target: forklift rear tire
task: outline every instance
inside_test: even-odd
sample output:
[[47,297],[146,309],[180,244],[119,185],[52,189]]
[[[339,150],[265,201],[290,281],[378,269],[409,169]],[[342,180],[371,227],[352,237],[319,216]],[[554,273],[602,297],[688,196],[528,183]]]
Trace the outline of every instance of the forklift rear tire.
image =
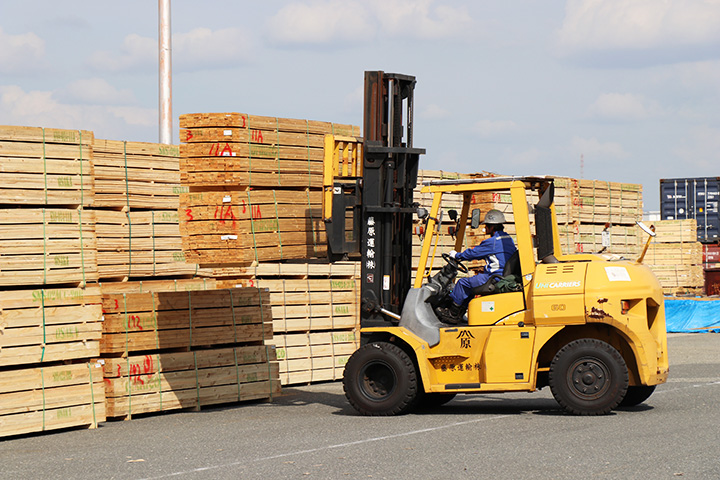
[[375,342],[364,345],[351,356],[345,368],[343,382],[345,394],[349,402],[360,414],[368,416],[385,416],[403,414],[415,405],[418,393],[418,382],[416,369],[411,358],[400,348],[393,344],[385,342]]
[[642,403],[650,397],[655,390],[656,385],[646,386],[641,385],[637,386],[629,386],[626,395],[622,401],[621,400],[620,406],[625,407],[631,407],[636,406]]
[[607,414],[617,407],[626,395],[628,389],[629,377],[625,361],[617,350],[606,342],[590,338],[586,338],[573,341],[564,346],[555,356],[551,364],[549,374],[549,382],[553,395],[562,408],[569,413],[577,415],[602,415]]

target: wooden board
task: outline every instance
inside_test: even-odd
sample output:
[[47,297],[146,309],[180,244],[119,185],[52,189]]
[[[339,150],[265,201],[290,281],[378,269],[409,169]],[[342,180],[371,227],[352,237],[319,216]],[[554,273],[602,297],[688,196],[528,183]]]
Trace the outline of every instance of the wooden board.
[[235,344],[261,343],[266,339],[272,338],[272,320],[270,308],[267,304],[267,293],[255,288],[177,292],[128,293],[103,295],[103,308],[105,312],[101,353],[124,353],[146,351],[161,351],[166,349]]
[[66,360],[98,357],[102,327],[102,311],[99,287],[93,286],[86,288],[47,289],[23,290],[8,290],[0,291],[0,366],[36,364]]
[[32,206],[88,206],[92,204],[94,191],[92,166],[93,148],[93,132],[78,130],[67,130],[33,127],[9,126],[0,126],[0,204]]
[[93,205],[97,207],[164,209],[177,209],[178,195],[188,189],[180,184],[179,155],[179,147],[175,145],[95,139],[94,145],[94,158],[95,197]]
[[96,362],[21,368],[3,371],[0,383],[0,437],[38,432],[70,427],[87,426],[94,428],[101,422],[105,421],[105,400],[102,371]]
[[81,209],[39,208],[15,208],[13,209],[0,209],[0,286],[21,286],[92,282],[98,279],[96,255],[97,251],[93,212]]
[[164,353],[106,359],[104,369],[106,385],[107,411],[109,417],[130,416],[134,413],[154,412],[265,398],[270,398],[280,392],[279,373],[274,347],[262,346],[246,346],[240,347],[192,351],[193,352]]
[[359,337],[355,330],[338,330],[329,332],[275,334],[273,341],[277,349],[281,382],[286,385],[341,379],[345,364],[349,357],[359,346]]
[[697,242],[697,223],[695,219],[688,219],[684,220],[665,220],[649,222],[647,224],[654,226],[656,235],[653,241],[656,243],[676,243]]
[[235,288],[235,285],[219,287],[214,278],[195,278],[185,279],[181,278],[179,279],[157,280],[149,280],[122,282],[99,282],[102,294],[142,293],[153,292],[170,292],[185,291],[208,290],[214,290],[218,288]]

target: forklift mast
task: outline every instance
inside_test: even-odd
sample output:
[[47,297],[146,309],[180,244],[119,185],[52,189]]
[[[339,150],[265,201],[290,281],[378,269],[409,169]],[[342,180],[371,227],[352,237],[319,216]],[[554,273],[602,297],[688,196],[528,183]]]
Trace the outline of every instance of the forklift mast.
[[419,157],[426,150],[413,147],[413,117],[415,76],[385,73],[381,71],[366,71],[365,75],[364,96],[364,115],[361,175],[351,178],[334,178],[331,186],[325,181],[326,195],[332,187],[332,216],[325,215],[330,261],[348,257],[361,258],[361,327],[397,325],[407,293],[411,289],[413,216],[417,211],[417,205],[413,201],[413,191],[417,183]]

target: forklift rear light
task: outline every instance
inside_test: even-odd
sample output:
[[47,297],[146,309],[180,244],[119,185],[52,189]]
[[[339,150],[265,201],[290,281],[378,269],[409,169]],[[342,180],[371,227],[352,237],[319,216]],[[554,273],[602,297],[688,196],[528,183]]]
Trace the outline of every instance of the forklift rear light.
[[420,236],[424,234],[424,226],[420,225],[414,227],[415,233],[415,234]]
[[621,312],[623,315],[627,314],[630,308],[630,301],[626,300],[622,300],[621,303]]

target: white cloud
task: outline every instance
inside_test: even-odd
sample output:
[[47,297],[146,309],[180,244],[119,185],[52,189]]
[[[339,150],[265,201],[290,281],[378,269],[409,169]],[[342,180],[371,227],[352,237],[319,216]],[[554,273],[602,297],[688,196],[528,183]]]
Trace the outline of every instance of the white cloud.
[[632,121],[645,119],[655,114],[659,113],[660,107],[654,102],[646,99],[639,95],[614,93],[607,93],[599,96],[596,100],[588,109],[588,113],[591,117],[603,120],[618,121]]
[[119,54],[107,51],[98,51],[92,54],[89,59],[89,63],[91,67],[99,71],[106,72],[120,72],[147,68],[158,63],[158,46],[157,39],[142,36],[135,34],[130,34],[125,37]]
[[490,138],[500,136],[513,131],[517,130],[517,125],[515,122],[508,120],[481,120],[475,123],[473,130],[483,138]]
[[132,92],[128,89],[118,89],[113,86],[104,79],[95,77],[95,78],[80,79],[73,82],[65,88],[60,90],[57,95],[60,101],[66,101],[71,103],[113,105],[121,105],[135,102],[135,98]]
[[239,28],[229,28],[214,31],[208,28],[196,28],[188,32],[173,35],[173,64],[182,69],[188,70],[200,67],[235,67],[240,62],[245,62],[251,57],[252,41],[249,35]]
[[670,63],[681,60],[711,58],[717,58],[720,53],[720,1],[716,0],[567,0],[566,15],[557,36],[558,45],[562,54],[571,56],[597,54],[602,52],[613,53],[618,56],[620,52],[643,52],[644,58],[637,56],[635,60],[647,63]]
[[267,31],[271,42],[282,45],[324,45],[336,43],[358,43],[367,41],[380,36],[393,37],[402,36],[419,39],[437,39],[462,35],[467,32],[472,23],[472,19],[465,9],[452,6],[432,0],[371,0],[362,2],[357,0],[310,0],[303,2],[294,2],[282,8],[267,22]]
[[449,117],[451,113],[448,109],[442,106],[435,104],[430,104],[426,106],[419,112],[418,117],[427,120],[441,120]]
[[580,155],[584,155],[585,159],[595,158],[596,159],[605,157],[615,159],[620,159],[630,157],[629,153],[625,151],[621,144],[614,142],[601,142],[596,137],[588,138],[574,137],[569,148],[571,156],[579,158]]
[[127,126],[138,126],[147,127],[157,125],[157,110],[138,107],[99,105],[80,105],[59,101],[51,91],[25,91],[19,86],[11,85],[9,86],[0,86],[0,124],[6,124],[60,128],[93,130],[97,133],[102,131],[105,138],[129,138],[136,139],[137,137],[125,137],[121,132],[127,131]]
[[0,26],[0,73],[6,74],[25,73],[35,72],[42,68],[44,63],[45,51],[45,41],[32,32],[18,35],[6,34]]
[[720,150],[720,128],[715,128],[707,126],[700,126],[693,129],[690,133],[688,138],[684,138],[681,144],[672,151],[681,159],[681,163],[684,167],[690,169],[686,171],[686,176],[708,176],[710,172],[717,172],[718,154]]

